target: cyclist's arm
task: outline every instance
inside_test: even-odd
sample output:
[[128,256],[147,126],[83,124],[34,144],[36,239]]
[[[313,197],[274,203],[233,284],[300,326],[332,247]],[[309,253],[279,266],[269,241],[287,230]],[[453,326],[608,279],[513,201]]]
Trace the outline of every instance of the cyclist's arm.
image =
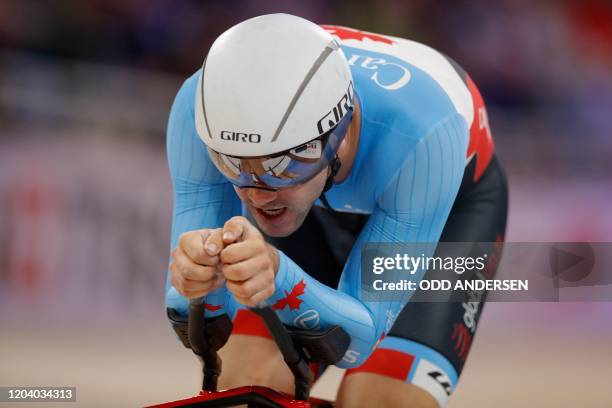
[[[377,206],[360,235],[350,255],[342,275],[338,290],[331,289],[312,278],[285,255],[280,253],[281,262],[276,279],[276,293],[267,303],[272,304],[286,297],[303,278],[305,286],[299,298],[304,302],[300,305],[299,314],[311,308],[318,312],[322,326],[339,325],[348,332],[352,340],[345,358],[337,365],[341,367],[353,367],[363,364],[387,326],[387,310],[394,317],[409,300],[410,292],[399,291],[397,300],[384,302],[365,302],[360,299],[361,247],[368,242],[434,242],[438,241],[460,185],[463,173],[468,139],[468,129],[464,119],[458,113],[438,123],[415,147],[402,163],[401,169],[389,172],[391,178],[376,195]],[[286,324],[293,324],[299,313],[287,307],[278,313]],[[406,278],[416,281],[421,280],[424,270]],[[433,253],[424,253],[427,257]]]
[[[226,220],[241,213],[241,204],[231,184],[219,173],[210,160],[204,144],[199,137],[195,128],[194,113],[195,83],[197,83],[197,74],[185,81],[176,97],[171,110],[167,131],[167,154],[174,195],[171,241],[171,248],[176,248],[181,233],[204,228],[215,228],[222,227]],[[171,286],[168,272],[166,283],[166,305],[175,309],[182,314],[187,315],[188,301]],[[206,302],[214,306],[222,306],[214,312],[207,311],[207,315],[218,315],[226,312],[224,305],[228,302],[227,290],[224,286],[206,296]]]

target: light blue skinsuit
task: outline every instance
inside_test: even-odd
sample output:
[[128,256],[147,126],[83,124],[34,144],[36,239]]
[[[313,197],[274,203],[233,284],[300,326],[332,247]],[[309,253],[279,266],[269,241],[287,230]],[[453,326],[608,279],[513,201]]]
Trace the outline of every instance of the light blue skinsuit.
[[[391,55],[342,45],[343,50],[351,66],[355,91],[361,110],[361,128],[359,149],[349,177],[340,184],[336,184],[325,194],[331,206],[338,211],[367,213],[371,215],[367,224],[361,232],[345,266],[337,289],[330,288],[316,281],[280,251],[280,267],[275,280],[276,292],[267,302],[272,305],[303,279],[306,285],[299,310],[282,309],[278,311],[281,320],[290,326],[298,315],[312,309],[318,312],[321,326],[338,325],[344,328],[352,339],[349,349],[352,357],[341,360],[338,367],[356,367],[364,362],[381,336],[391,327],[394,318],[409,300],[411,292],[400,292],[393,301],[365,302],[360,299],[361,247],[366,242],[438,242],[460,186],[465,167],[469,136],[469,124],[459,112],[442,86],[428,73],[405,61]],[[167,141],[168,160],[174,189],[174,207],[171,246],[176,247],[180,234],[196,229],[221,227],[230,217],[243,214],[243,207],[231,183],[222,176],[209,159],[205,146],[196,132],[194,114],[195,90],[200,70],[185,81],[174,102],[168,126]],[[207,303],[222,306],[220,310],[208,313],[212,316],[227,312],[233,319],[239,306],[226,289],[222,288],[206,297]],[[173,288],[167,280],[167,306],[187,314],[188,301]],[[411,78],[398,89],[389,89],[407,72]],[[417,282],[425,271],[421,270],[408,278]],[[386,337],[379,347],[395,339]],[[455,372],[450,366],[446,372]]]

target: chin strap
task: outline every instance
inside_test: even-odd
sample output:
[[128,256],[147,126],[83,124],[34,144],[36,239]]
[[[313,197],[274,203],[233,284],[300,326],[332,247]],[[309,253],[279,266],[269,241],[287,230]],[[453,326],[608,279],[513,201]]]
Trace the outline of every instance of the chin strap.
[[322,202],[327,208],[329,210],[334,211],[329,204],[329,203],[324,194],[332,187],[334,179],[338,172],[341,167],[341,161],[336,153],[336,155],[330,165],[331,170],[326,181],[324,188],[319,198]]
[[341,166],[341,162],[337,154],[336,154],[333,160],[330,165],[331,169],[330,173],[327,178],[326,183],[323,190],[321,194],[322,195],[326,192],[331,188],[333,184],[334,178],[337,174]]

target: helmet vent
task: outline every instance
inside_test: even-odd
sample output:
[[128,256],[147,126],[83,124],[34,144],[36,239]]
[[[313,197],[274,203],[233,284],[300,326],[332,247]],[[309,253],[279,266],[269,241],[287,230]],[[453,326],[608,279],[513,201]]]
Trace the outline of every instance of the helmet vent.
[[202,110],[207,132],[210,138],[212,139],[212,134],[209,127],[204,100],[204,94],[203,90],[204,82],[204,75],[206,64],[206,58],[205,58],[202,69],[200,85],[201,87],[200,91],[201,97]]
[[338,49],[338,43],[333,39],[325,48],[310,68],[292,99],[271,141],[271,142],[275,142],[287,121],[297,102],[306,87],[315,74],[330,54],[334,51]]

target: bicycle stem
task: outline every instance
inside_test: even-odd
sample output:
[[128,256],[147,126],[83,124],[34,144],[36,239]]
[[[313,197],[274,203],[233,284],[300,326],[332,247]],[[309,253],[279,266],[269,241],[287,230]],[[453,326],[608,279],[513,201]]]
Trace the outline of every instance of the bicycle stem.
[[285,362],[291,370],[295,379],[295,399],[307,401],[309,397],[310,389],[310,384],[312,380],[310,371],[308,365],[301,354],[296,347],[287,330],[280,320],[276,312],[269,307],[251,309],[263,319],[283,356]]

